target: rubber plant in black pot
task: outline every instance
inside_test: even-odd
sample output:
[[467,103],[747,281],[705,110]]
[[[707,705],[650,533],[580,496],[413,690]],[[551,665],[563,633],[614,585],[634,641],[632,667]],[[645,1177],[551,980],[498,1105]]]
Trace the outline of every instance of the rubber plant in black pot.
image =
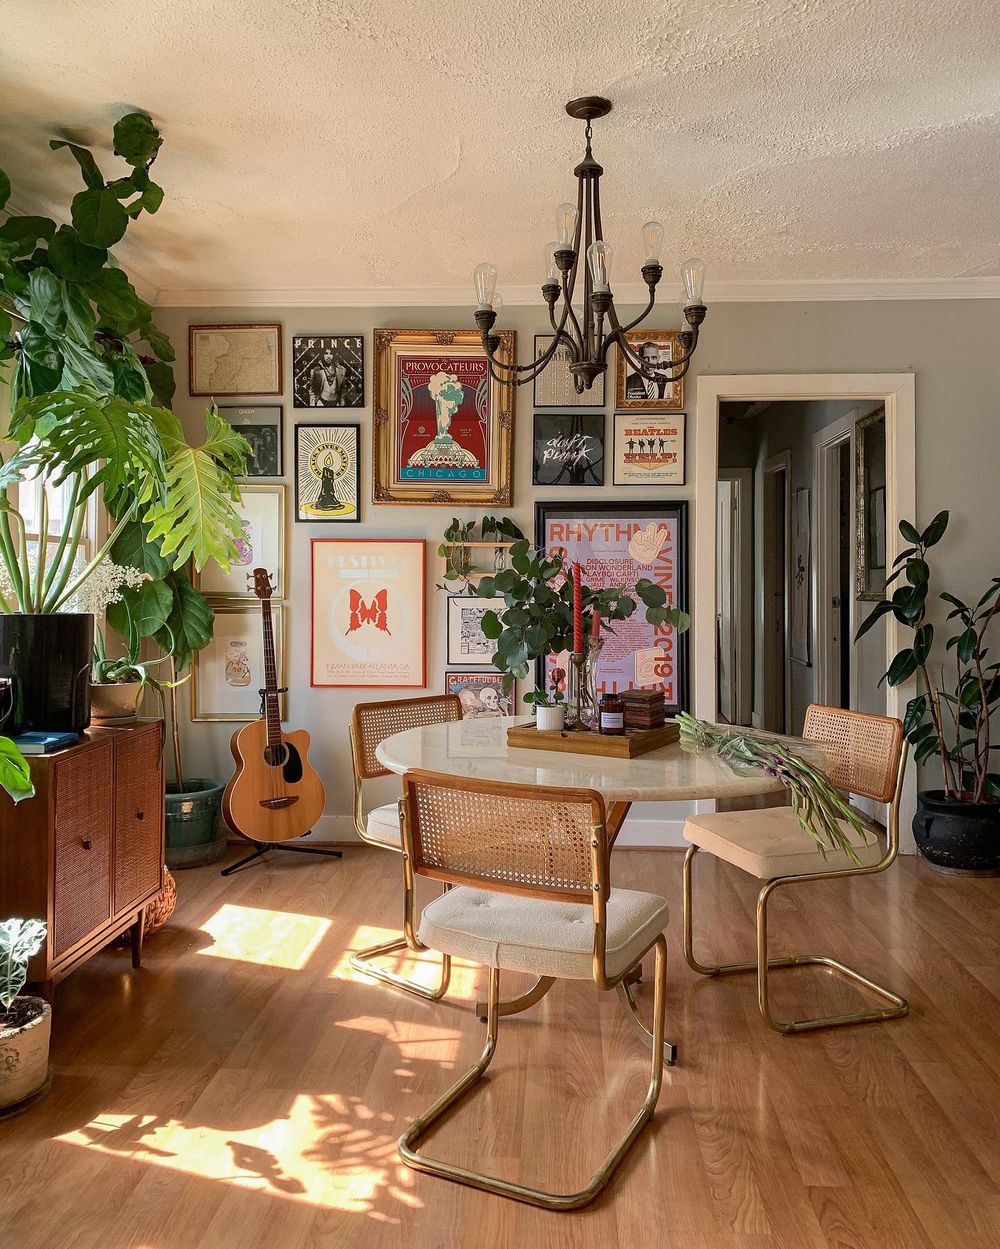
[[934,660],[935,627],[930,618],[931,572],[926,553],[943,539],[949,522],[949,512],[941,511],[922,532],[905,519],[898,527],[908,546],[895,560],[896,570],[886,584],[901,582],[891,595],[876,604],[856,635],[856,641],[887,613],[914,631],[912,644],[896,653],[883,679],[894,687],[917,675],[920,691],[907,704],[904,727],[918,765],[937,759],[944,788],[920,790],[912,829],[919,850],[935,868],[962,874],[1000,875],[1000,772],[990,763],[1000,745],[991,740],[991,720],[1000,703],[1000,661],[987,662],[988,634],[1000,614],[1000,578],[994,576],[975,604],[969,604],[947,591],[936,596],[951,608],[946,621],[953,622],[939,662]]
[[[206,440],[199,446],[189,445],[179,420],[167,409],[173,394],[173,348],[110,250],[143,213],[156,213],[164,196],[150,172],[163,140],[150,118],[142,113],[128,113],[114,125],[113,152],[125,162],[121,177],[106,178],[92,151],[59,138],[49,146],[68,151],[81,171],[84,187],[73,199],[65,225],[46,217],[8,215],[0,226],[0,374],[8,364],[11,455],[0,459],[0,671],[15,675],[15,732],[32,727],[78,731],[88,724],[94,615],[85,611],[67,615],[84,586],[110,564],[135,571],[144,580],[121,587],[145,621],[143,635],[167,641],[177,669],[211,639],[213,612],[186,576],[189,563],[200,569],[211,559],[227,569],[236,556],[241,527],[237,478],[244,471],[249,445],[212,409],[206,413]],[[84,540],[89,509],[96,497],[109,515],[108,537],[95,550]],[[47,534],[58,502],[62,525],[41,543],[33,533]],[[9,178],[0,170],[0,211],[11,192]],[[169,627],[160,618],[166,602]]]

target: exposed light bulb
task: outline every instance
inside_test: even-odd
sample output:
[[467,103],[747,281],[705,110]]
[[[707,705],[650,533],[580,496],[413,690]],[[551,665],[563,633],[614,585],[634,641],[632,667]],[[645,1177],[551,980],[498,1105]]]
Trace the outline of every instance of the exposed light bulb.
[[477,301],[477,310],[488,310],[492,305],[497,277],[497,270],[495,266],[486,262],[477,265],[474,270],[473,275]]
[[654,264],[659,262],[664,240],[664,228],[661,223],[652,220],[645,223],[642,229],[642,238],[644,255],[646,264]]
[[564,202],[557,207],[556,214],[556,230],[559,249],[565,250],[573,248],[578,217],[578,212],[576,206],[568,202]]
[[587,257],[592,279],[592,285],[594,292],[608,292],[610,284],[610,269],[613,251],[603,240],[596,240],[587,248]]
[[495,314],[498,316],[502,310],[504,302],[503,297],[499,292],[493,295],[492,304],[492,308]]
[[554,253],[559,247],[558,242],[554,241],[545,244],[544,260],[545,272],[544,283],[560,283],[560,274],[554,259]]
[[686,305],[701,304],[705,274],[705,264],[701,259],[691,258],[684,262],[681,268],[681,276],[686,298]]

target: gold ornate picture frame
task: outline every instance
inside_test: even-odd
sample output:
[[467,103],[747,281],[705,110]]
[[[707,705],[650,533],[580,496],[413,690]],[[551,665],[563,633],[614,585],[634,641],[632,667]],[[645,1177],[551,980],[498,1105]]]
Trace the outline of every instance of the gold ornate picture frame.
[[[514,391],[492,379],[479,334],[476,330],[448,331],[376,329],[374,333],[374,364],[373,503],[378,504],[507,507],[513,502]],[[505,363],[515,361],[515,331],[500,331],[496,358]]]
[[[659,383],[647,379],[635,369],[616,344],[616,410],[655,412],[684,410],[684,377],[674,381],[664,381],[661,396]],[[630,350],[640,357],[648,357],[649,366],[669,368],[671,361],[683,355],[679,340],[679,330],[642,330],[627,331],[626,337]]]

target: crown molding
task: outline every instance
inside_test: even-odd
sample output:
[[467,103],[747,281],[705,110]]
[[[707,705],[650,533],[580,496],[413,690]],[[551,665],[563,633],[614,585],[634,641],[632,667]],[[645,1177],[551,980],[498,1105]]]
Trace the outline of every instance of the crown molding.
[[[154,303],[159,307],[203,308],[368,307],[472,307],[471,284],[462,287],[260,288],[221,287],[161,289]],[[709,283],[707,303],[736,302],[791,302],[984,299],[1000,298],[1000,276],[931,279],[742,281]],[[503,288],[505,307],[541,305],[540,288],[532,286]],[[647,289],[641,284],[623,284],[615,288],[616,300],[621,306],[646,304]],[[672,306],[680,301],[680,287],[672,285],[660,287],[660,304]]]

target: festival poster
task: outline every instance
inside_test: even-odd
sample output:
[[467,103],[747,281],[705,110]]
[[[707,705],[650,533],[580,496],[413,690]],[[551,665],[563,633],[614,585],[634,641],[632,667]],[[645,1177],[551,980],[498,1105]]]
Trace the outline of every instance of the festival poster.
[[658,414],[635,412],[619,412],[614,416],[614,440],[613,485],[645,485],[678,486],[685,483],[685,413]]
[[491,452],[491,385],[485,356],[444,352],[432,355],[402,352],[396,358],[396,381],[399,405],[396,438],[397,483],[439,484],[445,486],[487,482]]
[[[538,541],[549,551],[563,551],[569,563],[580,561],[584,583],[595,590],[622,586],[628,591],[643,577],[661,585],[670,604],[684,608],[686,600],[686,503],[657,506],[639,504],[586,508],[561,508],[552,504],[537,505]],[[645,610],[641,602],[628,620],[611,622],[610,628],[602,632],[604,643],[597,669],[597,693],[619,692],[632,688],[663,688],[669,715],[687,707],[687,667],[686,640],[670,624],[652,625],[645,621]],[[549,656],[548,667],[555,667],[560,657]]]
[[425,683],[424,606],[425,588],[425,544],[423,540],[329,539],[312,539],[312,657],[311,684],[315,687],[361,687],[384,688],[423,687]]

